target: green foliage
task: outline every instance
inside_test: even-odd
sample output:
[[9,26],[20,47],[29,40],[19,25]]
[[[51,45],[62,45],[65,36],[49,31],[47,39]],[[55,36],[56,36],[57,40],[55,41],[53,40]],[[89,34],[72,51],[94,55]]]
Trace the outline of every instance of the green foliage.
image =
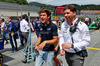
[[14,3],[22,5],[22,4],[27,5],[28,4],[26,0],[0,0],[0,2],[3,2]]
[[[76,6],[76,9],[79,10],[100,10],[100,5],[91,4],[87,5],[83,5],[73,4],[72,5]],[[43,4],[42,3],[34,2],[30,2],[29,4],[41,7],[42,9],[45,8],[52,10],[55,9],[56,6]],[[70,5],[68,4],[64,4],[66,5],[61,5],[63,6]]]
[[[82,5],[72,4],[72,5],[76,6],[77,10],[100,10],[100,5],[91,4],[87,5]],[[67,6],[65,5],[64,5],[62,6]]]

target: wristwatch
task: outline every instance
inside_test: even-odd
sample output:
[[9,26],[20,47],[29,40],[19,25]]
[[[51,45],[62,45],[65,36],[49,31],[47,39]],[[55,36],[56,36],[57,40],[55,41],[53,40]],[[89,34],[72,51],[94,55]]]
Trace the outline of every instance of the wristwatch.
[[74,45],[72,43],[71,48],[74,48]]

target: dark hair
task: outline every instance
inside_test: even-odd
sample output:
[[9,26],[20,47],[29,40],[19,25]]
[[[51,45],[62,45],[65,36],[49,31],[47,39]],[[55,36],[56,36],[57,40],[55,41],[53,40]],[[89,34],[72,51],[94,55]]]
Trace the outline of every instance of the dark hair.
[[51,12],[47,9],[43,9],[39,11],[39,14],[42,13],[46,12],[47,16],[50,16],[51,14]]
[[70,11],[75,12],[76,12],[76,7],[73,5],[66,5],[64,8],[64,12],[66,9],[70,9]]
[[39,11],[39,14],[46,12],[45,13],[48,15],[46,16],[50,16],[49,21],[51,21],[51,12],[47,9],[43,9]]
[[7,17],[10,19],[12,19],[12,17],[10,16]]
[[20,18],[22,17],[18,17],[17,19],[19,22],[19,18],[22,19]]
[[3,22],[6,20],[2,19]]
[[26,16],[27,18],[27,14],[25,14],[21,16],[23,17],[21,18],[25,19]]
[[35,18],[39,20],[39,17],[38,16]]

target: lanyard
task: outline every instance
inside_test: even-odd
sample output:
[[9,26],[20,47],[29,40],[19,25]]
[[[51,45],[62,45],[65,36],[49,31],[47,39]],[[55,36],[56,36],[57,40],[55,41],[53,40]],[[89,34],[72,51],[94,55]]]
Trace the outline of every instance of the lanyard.
[[[71,35],[72,43],[72,44],[74,47],[73,42],[74,44],[73,38]],[[75,51],[77,54],[77,50],[74,48],[73,48]]]

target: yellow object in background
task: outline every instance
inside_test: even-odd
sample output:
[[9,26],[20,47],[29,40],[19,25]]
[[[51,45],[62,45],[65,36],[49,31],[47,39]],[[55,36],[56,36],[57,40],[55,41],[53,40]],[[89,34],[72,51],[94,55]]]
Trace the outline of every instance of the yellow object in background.
[[13,36],[13,32],[11,32],[11,36]]
[[0,66],[2,66],[3,61],[3,57],[1,53],[0,54]]

